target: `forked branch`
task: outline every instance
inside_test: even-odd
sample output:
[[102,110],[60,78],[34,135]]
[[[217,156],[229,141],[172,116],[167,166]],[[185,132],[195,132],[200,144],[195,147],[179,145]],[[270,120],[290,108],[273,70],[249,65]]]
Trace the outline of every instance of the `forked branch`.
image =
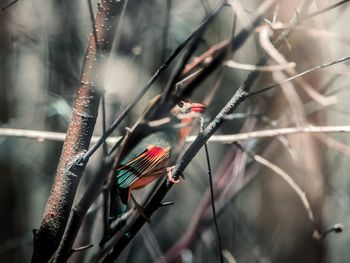
[[57,248],[64,232],[80,179],[86,165],[79,165],[73,161],[88,149],[96,121],[100,98],[102,91],[101,85],[103,77],[100,71],[111,49],[116,28],[118,15],[122,9],[123,1],[111,0],[112,1],[101,0],[98,8],[94,30],[97,34],[91,33],[85,59],[83,65],[82,72],[73,107],[73,112],[67,133],[54,181],[45,210],[42,223],[34,238],[34,249],[32,262],[46,262],[50,259]]

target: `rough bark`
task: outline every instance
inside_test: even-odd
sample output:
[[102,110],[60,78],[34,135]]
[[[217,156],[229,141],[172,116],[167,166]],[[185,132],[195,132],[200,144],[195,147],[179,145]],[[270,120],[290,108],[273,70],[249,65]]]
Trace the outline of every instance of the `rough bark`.
[[109,1],[101,0],[97,12],[94,32],[90,34],[89,43],[85,58],[73,108],[73,112],[62,151],[54,182],[49,197],[45,210],[42,223],[34,238],[34,249],[32,262],[47,262],[56,250],[64,232],[80,179],[85,167],[86,162],[79,165],[75,160],[88,149],[98,113],[99,102],[101,94],[102,67],[107,57],[111,50],[115,32],[118,17],[122,8],[123,1],[111,0]]

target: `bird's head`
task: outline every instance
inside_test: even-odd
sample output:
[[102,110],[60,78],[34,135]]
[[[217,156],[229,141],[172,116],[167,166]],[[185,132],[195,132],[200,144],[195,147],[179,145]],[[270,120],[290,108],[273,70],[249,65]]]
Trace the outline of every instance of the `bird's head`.
[[202,113],[203,113],[206,108],[205,104],[191,102],[190,100],[181,100],[171,111],[172,115],[173,115],[180,119],[187,119],[190,117],[197,116]]
[[190,126],[191,121],[192,123],[193,118],[199,117],[201,113],[203,113],[206,108],[205,104],[191,102],[190,100],[181,100],[171,111],[172,115],[173,115],[180,120],[183,127],[180,128],[180,138],[185,138],[189,133],[191,128]]

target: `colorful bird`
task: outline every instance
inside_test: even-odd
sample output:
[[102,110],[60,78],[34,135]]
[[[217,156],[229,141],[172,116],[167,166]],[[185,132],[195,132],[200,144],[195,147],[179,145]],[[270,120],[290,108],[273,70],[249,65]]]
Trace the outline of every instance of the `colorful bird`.
[[[202,104],[198,103],[193,103],[188,100],[180,101],[170,112],[169,117],[170,121],[161,129],[148,135],[143,139],[123,158],[119,167],[116,171],[112,180],[113,183],[110,195],[110,207],[108,224],[126,210],[128,202],[131,196],[137,210],[148,220],[144,214],[143,209],[132,196],[131,191],[144,187],[164,174],[168,174],[168,180],[174,183],[179,181],[172,178],[172,171],[175,166],[169,167],[169,165],[174,163],[178,151],[177,147],[181,148],[191,128],[190,126],[192,119],[202,113],[206,107]],[[100,244],[101,247],[110,238],[113,233],[109,233],[106,228]],[[152,108],[153,104],[158,102],[160,97],[155,97],[149,104],[145,111],[145,113]],[[123,204],[118,204],[117,194]],[[160,122],[156,121],[157,125]],[[142,122],[143,116],[140,120]]]
[[[188,100],[179,102],[171,111],[171,115],[175,121],[172,121],[168,129],[162,130],[149,135],[139,142],[136,146],[122,161],[120,167],[116,170],[115,177],[122,203],[127,204],[132,190],[143,188],[150,183],[167,172],[169,181],[176,183],[179,181],[173,179],[172,174],[173,167],[169,167],[172,161],[174,161],[173,150],[176,146],[183,143],[190,130],[190,123],[194,117],[203,112],[205,108],[204,104],[197,103],[193,103]],[[180,128],[177,129],[172,126],[176,124],[176,122],[180,124]]]

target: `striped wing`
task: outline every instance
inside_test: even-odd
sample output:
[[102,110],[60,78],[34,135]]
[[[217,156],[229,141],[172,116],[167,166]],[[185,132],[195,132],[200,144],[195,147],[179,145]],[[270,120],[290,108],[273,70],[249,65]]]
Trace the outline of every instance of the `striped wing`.
[[160,147],[150,144],[142,153],[135,158],[129,162],[123,165],[117,169],[116,178],[117,176],[117,182],[120,188],[127,188],[131,185],[137,180],[145,176],[152,174],[152,172],[157,170],[160,167],[157,167],[162,161],[169,157],[170,151],[169,147],[164,148]]

